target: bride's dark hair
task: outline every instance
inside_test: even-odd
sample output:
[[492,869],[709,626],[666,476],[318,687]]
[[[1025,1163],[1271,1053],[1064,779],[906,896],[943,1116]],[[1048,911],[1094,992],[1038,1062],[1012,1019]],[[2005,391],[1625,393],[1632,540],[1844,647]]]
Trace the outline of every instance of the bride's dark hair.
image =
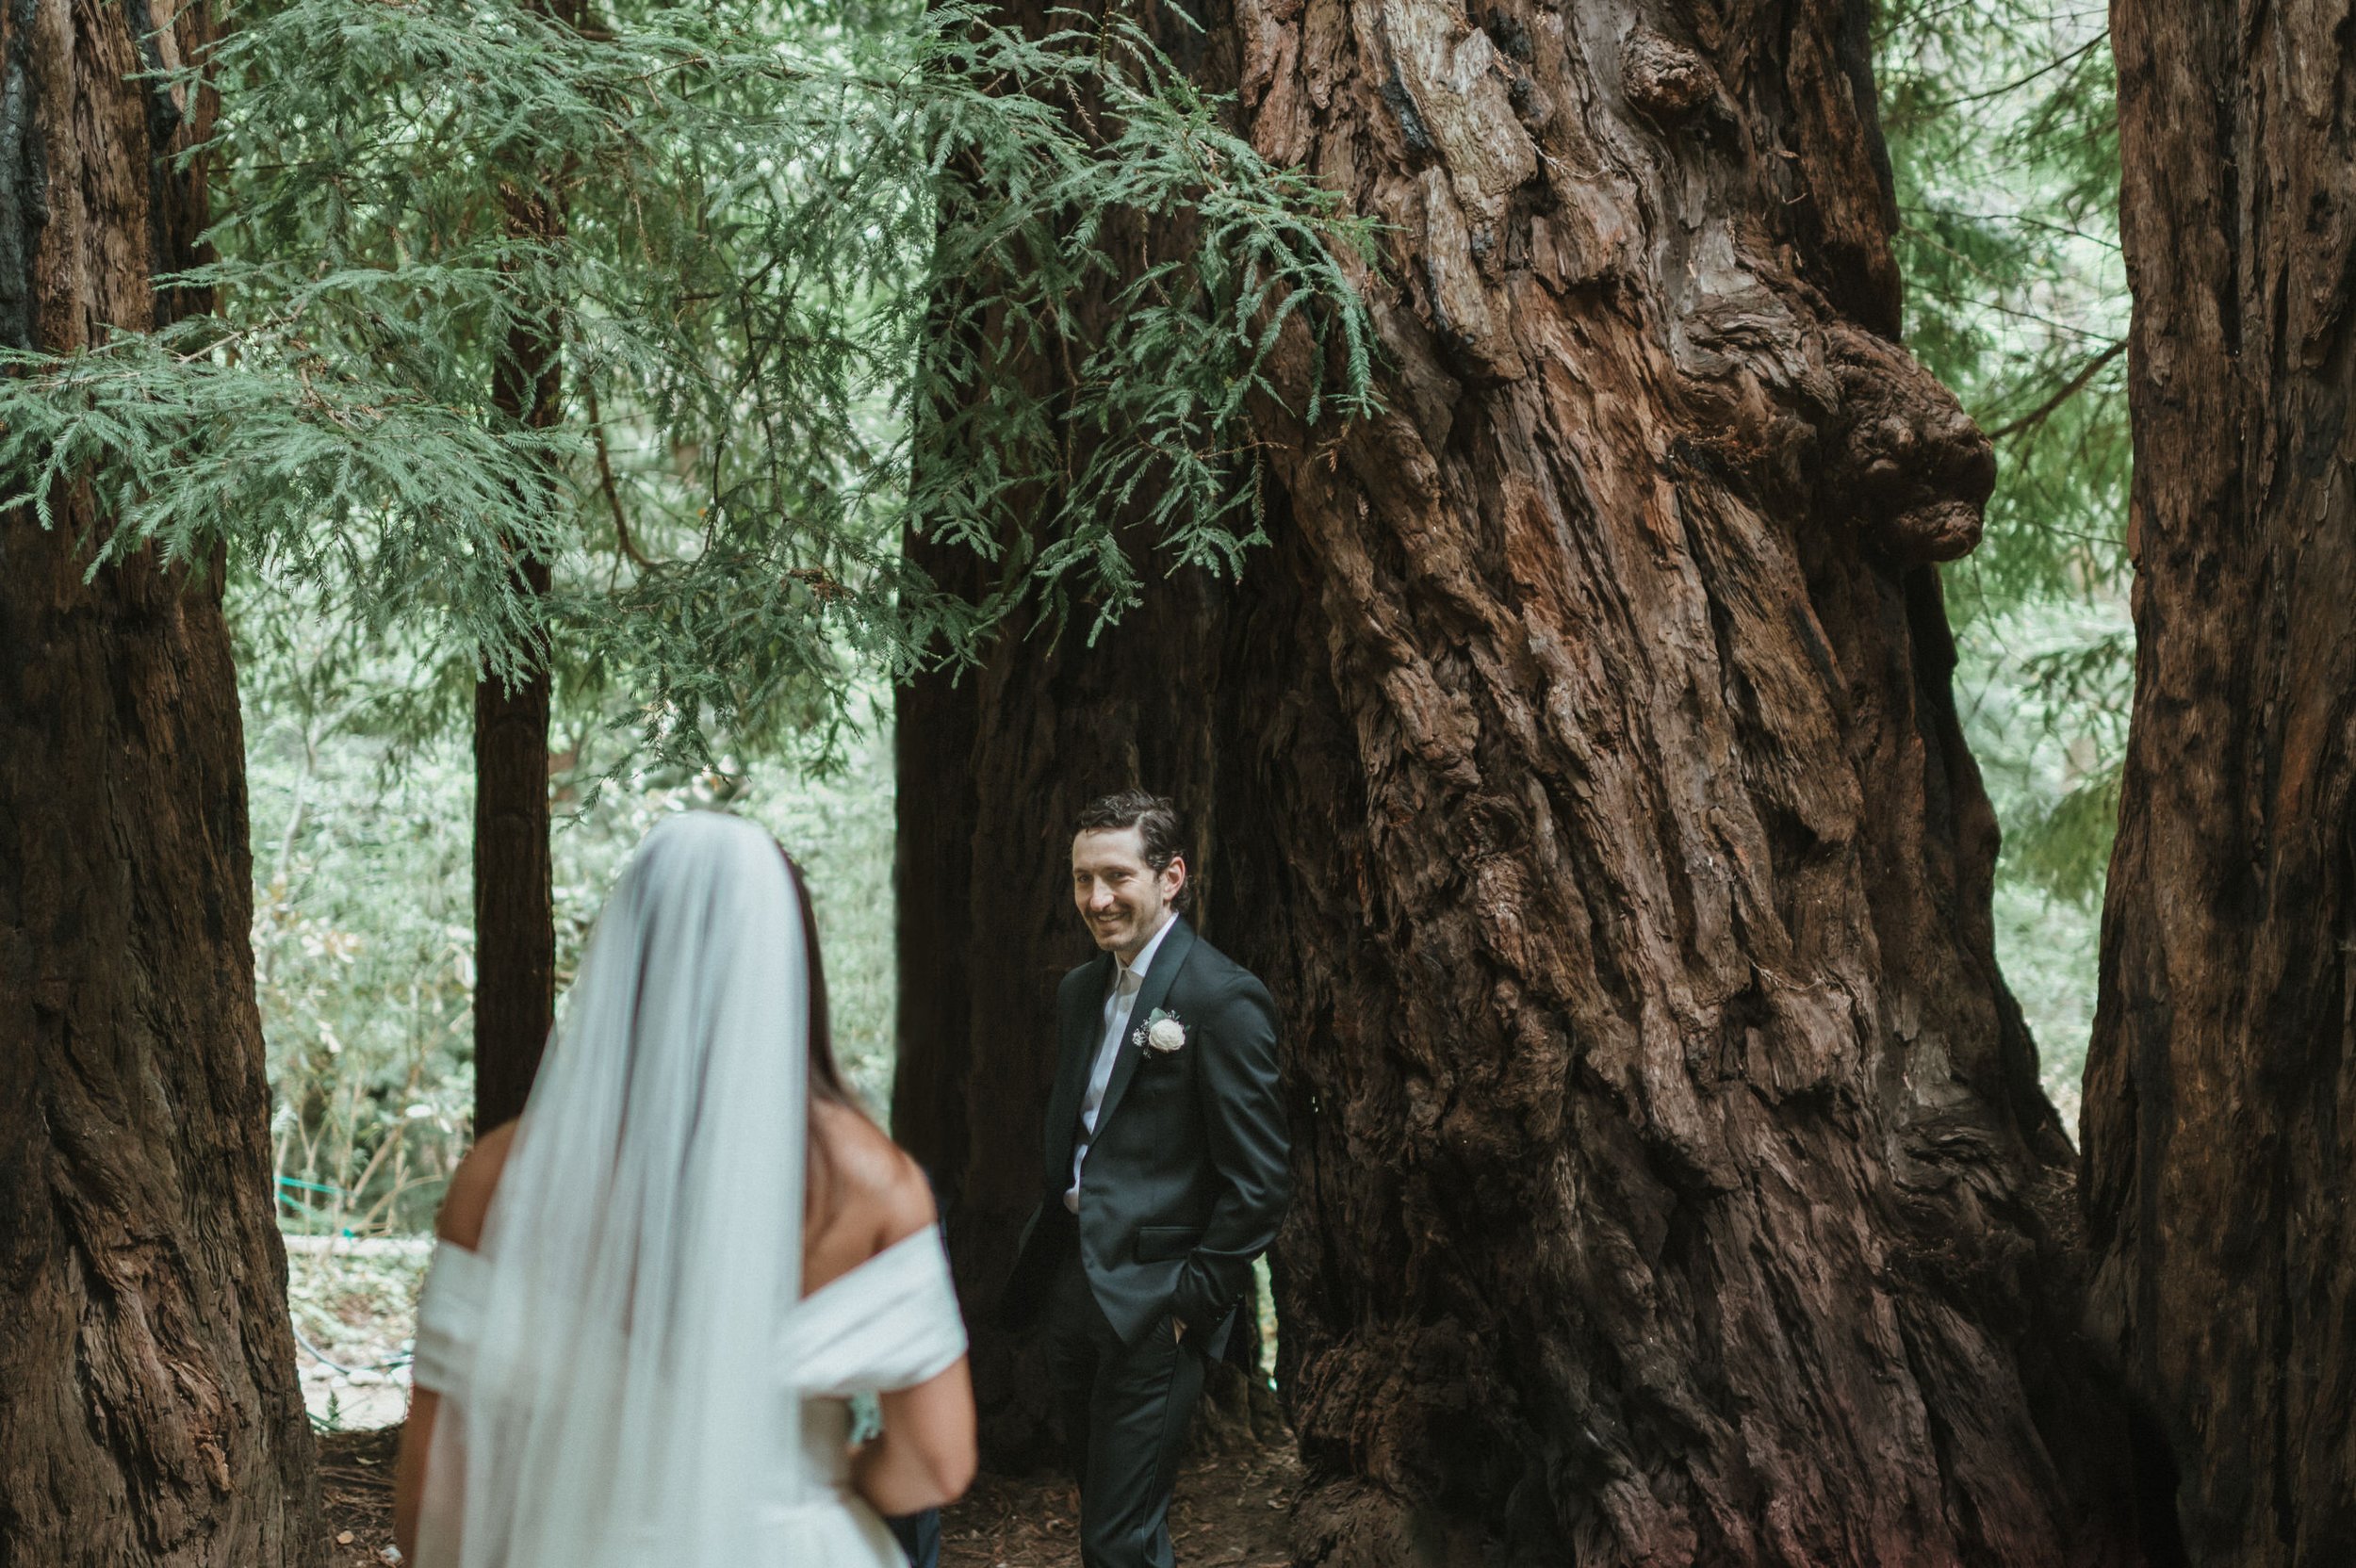
[[865,1118],[865,1110],[844,1086],[832,1047],[826,988],[812,901],[801,867],[780,847],[801,914],[805,941],[809,999],[808,1032],[808,1097],[811,1112],[805,1198],[806,1216],[824,1217],[833,1209],[831,1159],[814,1116],[820,1103],[839,1105]]

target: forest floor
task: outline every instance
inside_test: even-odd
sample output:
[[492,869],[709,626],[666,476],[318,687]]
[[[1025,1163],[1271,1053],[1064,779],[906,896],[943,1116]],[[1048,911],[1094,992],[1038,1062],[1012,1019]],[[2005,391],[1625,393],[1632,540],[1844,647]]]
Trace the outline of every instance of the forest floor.
[[[1281,1568],[1288,1562],[1287,1522],[1300,1467],[1288,1443],[1239,1453],[1200,1455],[1182,1469],[1170,1519],[1175,1556],[1184,1568]],[[984,1475],[964,1499],[944,1512],[942,1568],[1076,1568],[1076,1493],[1069,1481],[1051,1476],[1009,1477]],[[380,1568],[399,1560],[391,1552],[391,1487],[399,1428],[321,1433],[319,1440],[322,1503],[331,1542],[329,1568]]]

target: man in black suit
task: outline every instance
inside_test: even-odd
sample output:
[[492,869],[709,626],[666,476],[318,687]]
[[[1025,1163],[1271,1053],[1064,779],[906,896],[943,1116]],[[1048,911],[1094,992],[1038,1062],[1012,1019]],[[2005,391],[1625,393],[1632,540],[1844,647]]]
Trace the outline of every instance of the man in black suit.
[[1289,1190],[1287,1134],[1278,1090],[1277,1017],[1265,986],[1197,936],[1181,914],[1188,883],[1175,810],[1168,800],[1135,790],[1101,798],[1081,814],[1072,843],[1073,899],[1101,954],[1065,977],[1058,994],[1059,1065],[1046,1121],[1041,1205],[1025,1231],[1006,1299],[1016,1326],[1041,1322],[1081,1491],[1081,1542],[1084,1568],[1171,1568],[1167,1518],[1179,1457],[1208,1363],[1221,1355],[1257,1257],[1270,1242]]

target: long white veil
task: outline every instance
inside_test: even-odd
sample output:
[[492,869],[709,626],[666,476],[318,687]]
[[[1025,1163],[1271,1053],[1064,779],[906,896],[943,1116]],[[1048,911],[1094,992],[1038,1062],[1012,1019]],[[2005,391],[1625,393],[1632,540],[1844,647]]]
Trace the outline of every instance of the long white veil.
[[801,913],[782,854],[767,833],[742,819],[696,811],[665,821],[648,834],[600,915],[508,1158],[480,1248],[490,1267],[479,1348],[464,1395],[446,1396],[430,1456],[418,1555],[420,1568],[714,1568],[760,1561],[764,1504],[791,1486],[800,1446],[783,1427],[794,1409],[773,1370],[773,1335],[799,1289],[805,1166],[809,980]]

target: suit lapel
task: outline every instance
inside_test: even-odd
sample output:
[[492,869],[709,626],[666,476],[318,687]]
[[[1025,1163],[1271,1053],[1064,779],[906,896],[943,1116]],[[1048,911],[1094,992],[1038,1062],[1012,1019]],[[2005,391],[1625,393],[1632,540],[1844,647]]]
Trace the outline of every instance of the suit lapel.
[[1092,978],[1083,989],[1082,1005],[1067,1009],[1058,1020],[1059,1050],[1057,1072],[1048,1110],[1049,1127],[1064,1152],[1064,1164],[1069,1165],[1072,1138],[1089,1068],[1102,1034],[1102,1005],[1111,984],[1112,956],[1102,952],[1088,966]]
[[1099,1136],[1111,1119],[1142,1057],[1143,1050],[1135,1040],[1138,1030],[1144,1027],[1153,1011],[1162,1006],[1195,940],[1190,925],[1181,917],[1174,917],[1171,928],[1162,941],[1146,974],[1132,1011],[1095,1124]]

